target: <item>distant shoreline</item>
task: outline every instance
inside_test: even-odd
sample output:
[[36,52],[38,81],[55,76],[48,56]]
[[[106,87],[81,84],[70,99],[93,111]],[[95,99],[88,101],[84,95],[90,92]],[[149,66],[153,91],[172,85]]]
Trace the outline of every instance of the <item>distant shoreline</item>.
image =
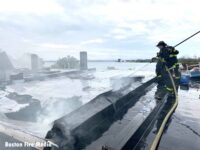
[[[88,60],[88,62],[112,62],[127,63],[146,63],[151,62],[151,59],[141,59],[125,60],[120,59],[116,60]],[[182,57],[178,59],[180,63],[185,64],[191,65],[195,64],[199,64],[200,62],[200,58],[190,58]],[[46,60],[43,62],[48,63],[53,63],[57,61],[55,60]]]
[[[88,60],[88,62],[117,62],[119,61],[113,60]],[[122,61],[118,63],[138,63],[147,62],[151,62],[149,61]],[[49,63],[53,63],[57,61],[51,60],[49,61],[48,59],[47,61],[43,61]]]

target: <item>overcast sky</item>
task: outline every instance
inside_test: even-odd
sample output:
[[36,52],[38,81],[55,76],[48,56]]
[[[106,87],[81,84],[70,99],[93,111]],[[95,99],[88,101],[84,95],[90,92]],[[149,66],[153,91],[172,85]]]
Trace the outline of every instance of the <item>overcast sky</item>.
[[[13,57],[19,57],[24,53],[37,53],[42,57],[49,60],[56,59],[63,56],[72,55],[78,57],[81,50],[88,51],[89,59],[114,59],[121,58],[125,59],[146,58],[152,58],[158,50],[155,46],[159,40],[165,40],[169,45],[173,45],[182,40],[191,34],[200,30],[200,8],[200,0],[112,0],[0,0],[0,48]],[[180,56],[200,56],[200,35],[199,35],[177,48],[181,52]]]

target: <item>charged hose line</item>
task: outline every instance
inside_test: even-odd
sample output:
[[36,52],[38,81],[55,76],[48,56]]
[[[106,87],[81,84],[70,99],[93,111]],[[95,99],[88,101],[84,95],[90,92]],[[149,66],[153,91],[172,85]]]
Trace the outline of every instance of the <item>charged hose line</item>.
[[166,69],[170,78],[171,82],[172,83],[175,95],[175,102],[171,109],[170,110],[165,117],[162,123],[156,136],[151,146],[150,150],[156,150],[160,140],[162,136],[163,132],[168,120],[169,120],[170,117],[173,113],[178,105],[178,94],[177,92],[175,83],[171,73],[170,72],[167,66],[165,66]]
[[[178,94],[177,92],[175,83],[171,73],[170,72],[168,67],[166,65],[165,68],[167,71],[170,78],[171,82],[172,83],[175,95],[175,102],[171,109],[170,110],[165,117],[156,136],[151,146],[150,150],[156,150],[162,135],[167,122],[168,121],[170,117],[173,113],[178,105]],[[198,31],[182,41],[174,46],[174,48],[189,40],[190,39],[200,33],[200,31]]]
[[[173,46],[174,48],[180,45],[193,37],[200,33],[200,31],[199,31],[195,33],[190,36],[179,43]],[[148,63],[144,65],[145,66],[139,67],[141,68],[137,70],[133,73],[128,76],[130,76],[135,74],[143,68],[149,65],[150,64],[152,63]]]
[[174,46],[174,48],[178,46],[186,41],[200,33],[200,31],[199,31],[195,33],[189,37],[179,43]]
[[[173,46],[175,48],[183,43],[187,41],[193,37],[200,33],[200,31],[199,31],[195,33],[190,36],[179,43]],[[152,63],[148,63],[144,65],[145,66],[140,67],[140,69],[137,70],[133,73],[128,76],[134,75],[139,71],[140,71],[142,67],[143,68],[149,65],[150,64]]]
[[[178,94],[177,92],[175,83],[171,73],[170,72],[168,67],[166,65],[165,68],[167,71],[169,75],[171,82],[173,86],[173,88],[175,95],[175,102],[171,109],[170,110],[167,114],[164,119],[156,136],[151,146],[150,150],[156,150],[157,147],[161,138],[165,127],[167,122],[168,121],[170,117],[173,113],[178,105]],[[174,48],[189,40],[190,39],[200,33],[200,31],[198,31],[182,41],[174,46]],[[143,68],[149,65],[151,63],[148,63],[146,64],[139,69],[137,70],[133,73],[128,76],[130,76],[135,74]]]

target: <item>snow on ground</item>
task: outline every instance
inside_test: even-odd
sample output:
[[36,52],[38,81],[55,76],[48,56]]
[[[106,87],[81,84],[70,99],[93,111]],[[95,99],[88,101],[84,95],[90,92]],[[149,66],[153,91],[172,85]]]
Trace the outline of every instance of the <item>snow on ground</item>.
[[[36,126],[39,124],[43,131],[48,131],[51,127],[53,121],[71,112],[94,98],[98,95],[107,91],[112,90],[115,86],[119,87],[125,86],[123,82],[119,82],[119,78],[130,76],[143,75],[147,78],[144,79],[147,80],[155,75],[151,66],[147,71],[144,67],[143,70],[137,71],[144,64],[137,64],[135,68],[131,68],[132,63],[121,64],[112,70],[107,68],[107,66],[112,66],[112,64],[105,66],[101,63],[102,67],[95,72],[89,74],[89,76],[93,76],[95,78],[86,80],[77,78],[73,79],[66,77],[60,77],[51,79],[47,79],[42,81],[35,81],[23,83],[17,83],[7,86],[6,91],[0,93],[1,97],[0,104],[0,110],[5,113],[11,111],[17,111],[21,108],[26,106],[27,104],[20,105],[16,102],[4,97],[10,92],[15,92],[19,94],[27,94],[33,96],[33,98],[38,99],[41,103],[42,108],[42,112],[38,116],[38,120],[34,126]],[[112,84],[111,79],[115,78],[115,85]],[[116,65],[116,63],[113,64]]]
[[90,80],[72,79],[65,77],[61,77],[53,79],[51,79],[43,81],[38,81],[23,83],[19,83],[11,85],[7,87],[7,91],[12,92],[16,92],[20,94],[28,94],[41,101],[41,105],[46,104],[46,101],[50,101],[54,100],[56,101],[59,99],[65,99],[77,96],[77,97],[81,97],[80,101],[84,104],[91,100],[92,99],[99,94],[112,89],[112,85],[110,81],[111,78],[115,77],[118,83],[117,78],[119,78],[130,75],[133,71],[131,70],[122,71],[120,70],[107,70],[105,71],[98,71],[93,74],[95,78]]
[[30,104],[18,104],[17,102],[6,97],[5,96],[9,93],[2,91],[0,91],[0,113],[6,113],[19,111],[20,109],[28,106]]

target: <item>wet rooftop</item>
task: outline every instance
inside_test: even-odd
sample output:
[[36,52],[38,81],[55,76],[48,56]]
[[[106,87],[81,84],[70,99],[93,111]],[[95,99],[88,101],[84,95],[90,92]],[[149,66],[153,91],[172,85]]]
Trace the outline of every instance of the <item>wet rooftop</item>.
[[[178,107],[171,117],[167,124],[160,142],[158,149],[163,150],[172,150],[170,149],[183,150],[191,149],[194,150],[199,150],[200,140],[200,93],[198,86],[193,87],[188,90],[179,89]],[[154,94],[157,88],[155,87],[150,91],[137,102],[136,105],[129,109],[122,119],[117,121],[99,138],[87,146],[86,149],[91,150],[95,148],[101,149],[102,145],[109,145],[109,141],[119,135],[119,134],[127,124],[131,123],[131,119],[135,118],[134,122],[136,128],[138,121],[144,120],[151,112],[158,102],[154,98]],[[162,112],[159,116],[150,132],[143,138],[136,149],[146,149],[146,150],[150,149],[151,144],[158,130],[158,129],[162,122],[171,105],[167,104],[163,107],[164,113]],[[198,83],[194,82],[193,85]]]

